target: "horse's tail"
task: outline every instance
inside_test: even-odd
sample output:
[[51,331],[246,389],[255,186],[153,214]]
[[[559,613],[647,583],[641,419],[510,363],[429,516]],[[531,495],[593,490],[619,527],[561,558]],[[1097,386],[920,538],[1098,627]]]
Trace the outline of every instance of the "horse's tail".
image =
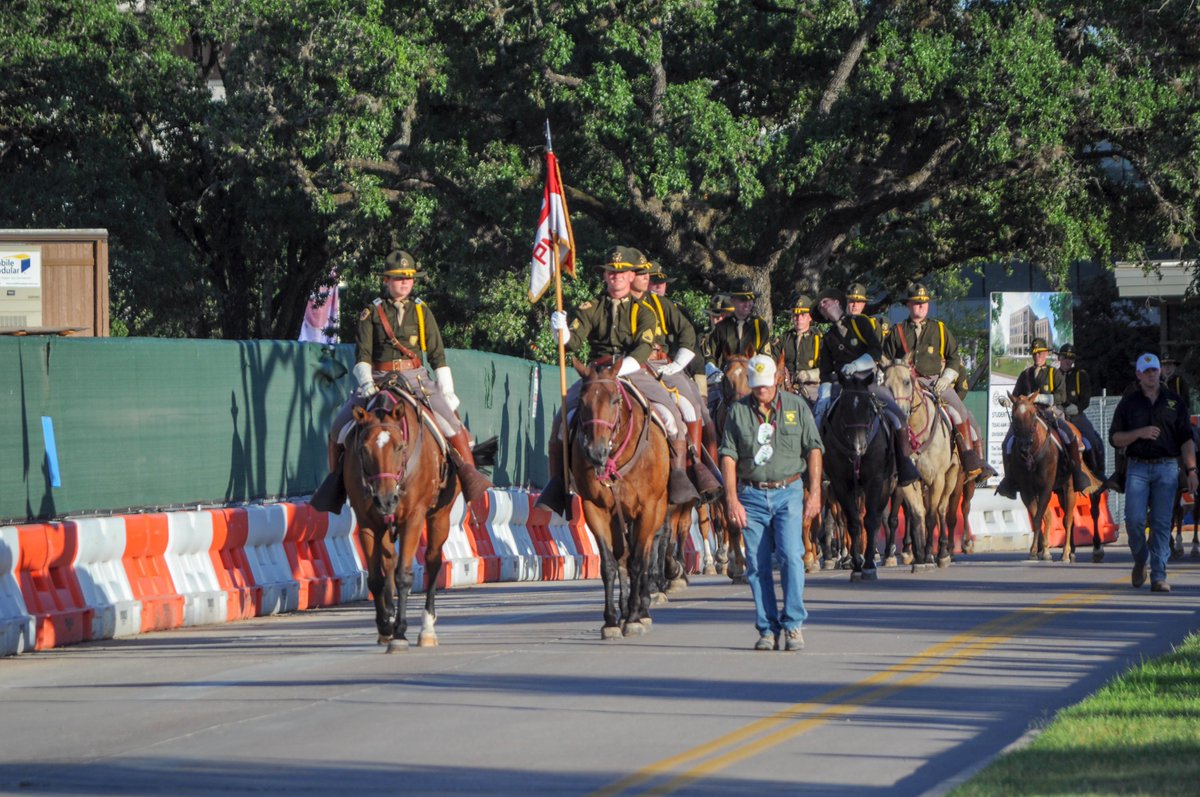
[[476,466],[495,466],[498,453],[498,436],[494,436],[482,441],[476,441],[472,446],[472,453]]

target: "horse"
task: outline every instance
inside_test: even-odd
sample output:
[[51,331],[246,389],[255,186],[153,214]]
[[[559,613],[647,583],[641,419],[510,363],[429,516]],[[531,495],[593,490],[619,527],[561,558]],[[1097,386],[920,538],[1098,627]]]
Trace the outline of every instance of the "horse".
[[[708,505],[714,530],[720,529],[716,554],[717,570],[723,570],[734,584],[747,584],[745,575],[746,569],[741,530],[729,518],[724,500],[717,500]],[[721,388],[718,401],[712,413],[717,438],[721,439],[731,406],[736,401],[750,394],[748,378],[748,363],[751,355],[747,352],[738,354],[725,352],[723,360]],[[784,372],[786,368],[779,368],[776,373]]]
[[[1179,491],[1172,513],[1172,532],[1170,550],[1170,559],[1174,561],[1183,559],[1185,548],[1184,541],[1183,520],[1186,512],[1184,499],[1188,496],[1188,488],[1186,478],[1186,473],[1181,467],[1179,477]],[[1200,523],[1196,523],[1195,514],[1199,505],[1193,496],[1192,508],[1193,518],[1193,531],[1190,557],[1195,558],[1200,558]]]
[[969,517],[972,501],[978,485],[973,477],[968,477],[961,468],[953,491],[950,496],[947,509],[947,522],[949,529],[949,538],[953,540],[957,526],[958,516],[962,518],[963,528],[960,551],[964,556],[974,553],[974,538],[971,527]]
[[877,580],[875,564],[876,536],[888,497],[895,492],[896,476],[890,425],[883,417],[868,389],[875,376],[874,369],[844,378],[841,393],[828,411],[821,430],[825,446],[824,468],[834,497],[843,512],[851,542],[851,582]]
[[[605,357],[586,367],[573,357],[573,365],[582,378],[578,408],[575,415],[567,459],[577,492],[581,499],[585,518],[598,544],[605,605],[601,638],[607,640],[644,634],[652,626],[649,612],[651,568],[655,542],[664,531],[668,508],[667,489],[671,454],[665,432],[652,419],[650,409],[635,399],[630,388],[616,377],[622,360]],[[619,585],[622,596],[619,606],[614,592]]]
[[1068,455],[1052,440],[1053,433],[1048,424],[1040,415],[1035,401],[1038,392],[1025,396],[1012,395],[1011,425],[1013,453],[1004,457],[1006,475],[1012,480],[1028,512],[1033,533],[1029,559],[1049,561],[1053,558],[1046,546],[1051,519],[1048,510],[1051,493],[1057,495],[1064,517],[1065,538],[1061,562],[1075,562],[1074,523],[1073,519],[1076,496]]
[[425,603],[418,646],[437,647],[435,599],[437,579],[443,563],[442,549],[449,535],[451,509],[460,490],[454,466],[446,455],[445,443],[430,412],[400,387],[383,388],[366,406],[353,408],[354,424],[345,442],[344,485],[357,520],[359,540],[366,560],[367,582],[374,601],[379,644],[386,645],[389,653],[408,648],[406,607],[413,583],[413,561],[423,526],[428,530],[425,557]]
[[947,567],[952,559],[953,539],[947,517],[950,496],[957,484],[961,467],[954,444],[952,426],[939,409],[936,399],[922,388],[910,363],[898,361],[884,370],[884,383],[907,416],[907,427],[899,433],[909,435],[920,481],[898,489],[892,499],[892,509],[889,515],[885,564],[896,565],[895,518],[900,503],[905,504],[907,541],[911,541],[913,571],[927,569],[934,564],[933,545],[938,542],[937,567]]

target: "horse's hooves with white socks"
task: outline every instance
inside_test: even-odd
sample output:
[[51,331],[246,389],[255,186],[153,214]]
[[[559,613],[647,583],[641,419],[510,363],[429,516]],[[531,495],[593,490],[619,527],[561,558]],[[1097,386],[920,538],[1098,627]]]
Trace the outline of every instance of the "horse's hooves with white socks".
[[626,623],[622,632],[625,637],[643,636],[648,630],[644,624],[639,621]]
[[888,567],[896,567],[899,563],[897,557],[891,556],[886,558],[883,562],[883,566]]
[[614,640],[622,638],[622,632],[620,627],[612,626],[606,626],[602,628],[601,635],[602,639],[607,640]]

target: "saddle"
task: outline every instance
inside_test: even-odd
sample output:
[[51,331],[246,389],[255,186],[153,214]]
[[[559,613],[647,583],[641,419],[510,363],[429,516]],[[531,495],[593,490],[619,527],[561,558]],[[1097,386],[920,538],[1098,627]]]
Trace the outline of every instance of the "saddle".
[[[377,409],[382,402],[389,402],[388,410],[403,400],[416,410],[425,428],[429,430],[444,457],[448,457],[449,447],[448,441],[438,426],[432,409],[427,400],[416,396],[395,378],[391,377],[382,384],[379,391],[368,400],[365,406],[367,410]],[[338,432],[337,439],[340,444],[344,444],[345,438],[357,422],[352,419]]]

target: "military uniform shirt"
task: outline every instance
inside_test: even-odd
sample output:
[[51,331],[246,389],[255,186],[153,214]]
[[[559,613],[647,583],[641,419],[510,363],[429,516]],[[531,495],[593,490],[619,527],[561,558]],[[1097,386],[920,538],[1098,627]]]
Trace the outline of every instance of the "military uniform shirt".
[[758,353],[771,355],[770,330],[769,326],[761,317],[751,314],[740,326],[735,316],[731,315],[716,325],[710,334],[709,343],[712,353],[710,357],[717,367],[722,368],[726,356],[739,355],[753,356]]
[[1074,404],[1082,414],[1089,405],[1092,393],[1089,376],[1086,371],[1073,367],[1071,371],[1065,371],[1059,370],[1058,374],[1064,383],[1066,394],[1064,405]]
[[1024,370],[1018,377],[1013,391],[1015,395],[1026,396],[1035,392],[1053,395],[1053,405],[1061,407],[1066,404],[1067,391],[1064,378],[1057,368],[1049,365],[1043,365],[1040,369],[1035,366],[1031,366]]
[[1190,407],[1190,392],[1189,387],[1181,375],[1177,373],[1169,377],[1161,380],[1162,384],[1174,392],[1182,398],[1186,407]]
[[651,308],[656,316],[661,334],[655,345],[672,360],[681,347],[697,354],[697,338],[695,327],[678,306],[670,299],[648,292],[641,297],[643,303]]
[[434,369],[446,366],[445,350],[438,326],[430,307],[412,296],[396,302],[386,298],[377,299],[360,313],[356,335],[357,349],[356,362],[376,363],[408,358],[406,354],[393,346],[378,316],[376,307],[381,306],[398,341],[419,358],[422,351],[422,324],[424,329],[424,350],[430,367]]
[[821,334],[811,329],[801,335],[793,328],[786,333],[780,343],[784,358],[785,366],[794,379],[798,382],[796,376],[799,371],[814,369],[818,367],[818,362],[821,346]]
[[[759,401],[752,393],[731,405],[718,452],[718,456],[728,456],[736,460],[736,471],[739,479],[754,481],[782,481],[807,471],[807,455],[814,449],[824,452],[824,447],[808,404],[798,395],[777,389],[771,412],[765,418],[759,411]],[[757,440],[757,430],[763,421],[773,424],[774,430],[771,441],[774,452],[770,460],[761,465],[754,465],[754,457],[760,446]]]
[[870,354],[876,363],[880,362],[882,346],[874,328],[865,316],[844,315],[840,321],[829,325],[822,337],[819,358],[820,381],[832,383],[839,380],[842,366],[854,361],[864,354]]
[[965,369],[958,353],[956,339],[945,323],[928,317],[924,322],[919,336],[914,322],[910,319],[894,326],[884,343],[883,354],[893,362],[903,360],[908,352],[912,353],[912,362],[918,374],[924,377],[939,377],[944,368],[951,368],[961,375]]
[[570,324],[571,336],[566,345],[567,350],[577,351],[585,340],[591,344],[591,358],[612,357],[632,357],[642,364],[646,363],[660,334],[656,314],[652,308],[630,295],[618,301],[606,294],[596,300],[585,302],[578,307]]

